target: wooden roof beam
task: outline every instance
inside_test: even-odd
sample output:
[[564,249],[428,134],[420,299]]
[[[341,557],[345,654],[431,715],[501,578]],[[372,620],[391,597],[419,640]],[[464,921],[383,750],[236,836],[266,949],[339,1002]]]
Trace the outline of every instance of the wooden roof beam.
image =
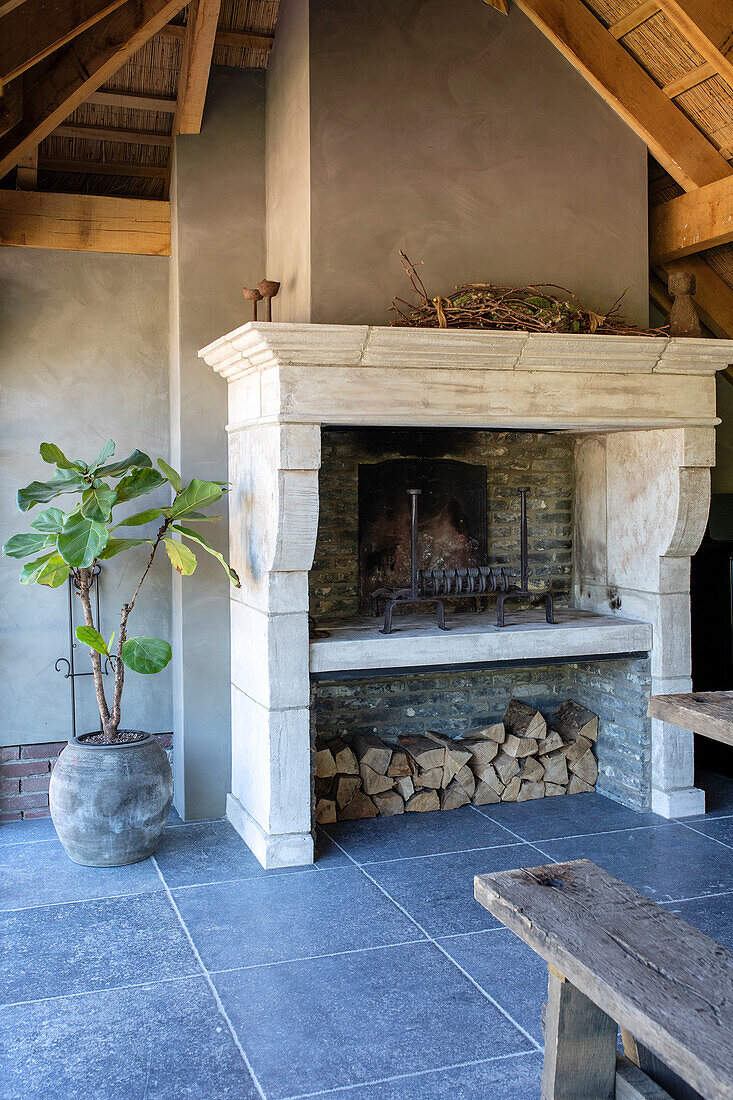
[[714,76],[717,75],[717,71],[711,63],[705,62],[665,85],[661,90],[670,98],[674,98],[695,87]]
[[654,266],[733,241],[733,174],[723,179],[657,205],[650,210],[650,265]]
[[176,109],[176,99],[153,94],[147,95],[137,93],[99,90],[86,97],[85,102],[96,105],[118,107],[124,109],[147,111],[162,113],[174,114]]
[[167,169],[165,165],[147,165],[136,163],[84,160],[84,159],[43,156],[39,158],[38,167],[39,171],[48,171],[58,173],[94,174],[162,179],[167,177]]
[[733,88],[733,0],[659,0],[660,8],[692,46],[714,67],[716,72]]
[[644,0],[638,7],[621,19],[609,26],[609,32],[617,40],[625,36],[659,12],[660,8],[658,0]]
[[23,97],[23,117],[17,125],[0,139],[0,179],[118,70],[122,65],[185,5],[185,0],[128,0],[125,4],[49,58],[30,69],[24,78]]
[[162,256],[170,256],[170,206],[168,202],[104,196],[57,194],[48,192],[0,190],[0,244],[12,246]]
[[97,23],[122,5],[126,0],[75,0],[74,4],[66,0],[26,0],[0,18],[0,84],[8,83]]
[[[218,28],[215,37],[215,46],[227,46],[245,49],[270,50],[274,43],[274,36],[257,34],[248,31],[230,30],[223,28]],[[180,40],[184,40],[187,29],[187,25],[169,24],[158,33],[166,37],[174,37]]]
[[170,146],[173,138],[168,134],[163,134],[152,131],[138,131],[91,125],[63,124],[53,131],[51,137],[79,139],[83,140],[116,142],[125,144],[159,146]]
[[198,134],[201,128],[210,68],[218,22],[221,0],[191,0],[188,11],[188,19],[178,82],[177,107],[174,117],[172,130],[174,138],[177,134]]
[[654,156],[677,182],[687,191],[718,180],[731,173],[730,166],[712,144],[664,93],[643,69],[580,0],[514,0],[519,7],[648,146]]

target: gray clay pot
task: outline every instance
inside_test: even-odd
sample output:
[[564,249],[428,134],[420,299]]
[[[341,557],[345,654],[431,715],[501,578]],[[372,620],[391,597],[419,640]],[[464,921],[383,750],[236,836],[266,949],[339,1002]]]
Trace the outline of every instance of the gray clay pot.
[[173,792],[172,772],[166,754],[154,737],[147,735],[140,741],[107,746],[86,744],[83,736],[69,740],[56,762],[51,777],[49,795],[51,817],[61,842],[69,858],[76,863],[88,866],[120,866],[146,859],[155,852],[169,814]]

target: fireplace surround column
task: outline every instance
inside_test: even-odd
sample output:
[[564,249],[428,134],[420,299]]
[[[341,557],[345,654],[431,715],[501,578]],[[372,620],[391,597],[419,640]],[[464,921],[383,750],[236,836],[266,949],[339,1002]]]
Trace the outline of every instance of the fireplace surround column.
[[[651,652],[652,694],[691,692],[690,589],[690,556],[696,552],[705,531],[710,501],[710,467],[715,463],[715,436],[713,427],[689,427],[642,431],[628,431],[580,437],[576,450],[576,606],[651,622],[654,641]],[[653,718],[651,809],[666,818],[705,813],[704,792],[694,786],[693,734]]]
[[[231,498],[230,540],[232,563],[240,578],[241,588],[234,591],[231,610],[232,650],[232,786],[227,802],[227,816],[266,868],[312,863],[310,730],[308,644],[308,572],[313,562],[318,516],[318,469],[320,465],[320,427],[316,425],[272,423],[246,426],[229,425]],[[239,386],[246,388],[247,378],[230,386],[230,420],[235,418]]]

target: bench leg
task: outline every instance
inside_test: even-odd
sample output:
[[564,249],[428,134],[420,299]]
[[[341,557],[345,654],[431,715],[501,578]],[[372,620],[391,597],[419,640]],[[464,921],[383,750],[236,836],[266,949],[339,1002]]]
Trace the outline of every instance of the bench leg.
[[622,1028],[621,1035],[626,1058],[634,1065],[639,1067],[650,1080],[658,1086],[663,1095],[671,1100],[702,1100],[701,1094],[687,1084],[676,1074],[671,1070],[647,1048],[633,1037],[631,1033]]
[[558,972],[550,966],[545,1026],[545,1051],[541,1094],[542,1100],[613,1100],[615,1091],[617,1024]]

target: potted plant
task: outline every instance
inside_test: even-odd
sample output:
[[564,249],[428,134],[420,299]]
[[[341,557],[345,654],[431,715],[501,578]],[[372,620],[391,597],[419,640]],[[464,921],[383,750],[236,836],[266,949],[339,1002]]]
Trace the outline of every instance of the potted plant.
[[[57,467],[50,481],[34,481],[18,492],[18,507],[23,513],[64,495],[73,497],[72,508],[48,507],[35,516],[29,532],[15,535],[3,546],[3,554],[15,558],[30,558],[21,569],[20,582],[58,588],[70,577],[82,606],[85,625],[76,627],[76,639],[89,647],[101,729],[71,739],[57,760],[51,778],[49,800],[54,826],[67,853],[74,862],[92,866],[119,866],[147,858],[155,851],[169,813],[173,790],[172,772],[165,753],[152,734],[120,728],[122,700],[126,670],[143,675],[157,674],[169,663],[172,653],[168,641],[154,637],[128,637],[128,621],[159,548],[163,547],[176,571],[190,576],[198,564],[190,543],[219,559],[233,586],[240,582],[221,554],[198,531],[199,524],[220,520],[200,510],[220,500],[227,488],[226,483],[193,479],[184,488],[180,475],[161,458],[155,468],[149,456],[137,450],[123,461],[112,459],[116,447],[110,439],[92,463],[68,459],[56,444],[43,443],[39,451],[44,461]],[[94,626],[90,593],[96,563],[143,547],[148,551],[140,580],[121,610],[114,652],[115,632],[107,642]],[[172,488],[172,500],[168,506],[154,506],[119,519],[112,514],[118,506],[148,494],[166,483]],[[103,659],[114,671],[111,698],[104,691]],[[131,538],[117,535],[119,528],[135,531]]]

